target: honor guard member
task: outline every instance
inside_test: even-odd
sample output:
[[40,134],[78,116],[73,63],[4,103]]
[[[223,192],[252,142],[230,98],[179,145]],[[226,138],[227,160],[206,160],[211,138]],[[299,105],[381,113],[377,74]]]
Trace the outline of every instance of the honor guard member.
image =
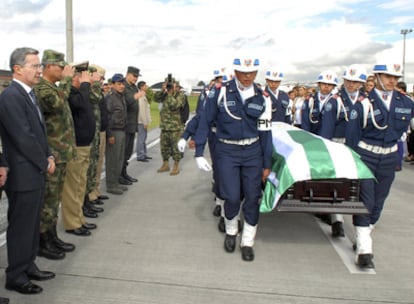
[[[243,208],[244,223],[240,246],[243,261],[251,261],[255,258],[253,248],[259,216],[259,201],[261,197],[261,188],[262,180],[266,179],[270,172],[272,147],[270,125],[270,99],[265,97],[267,93],[258,88],[254,83],[259,67],[259,60],[249,57],[242,58],[238,57],[234,61],[235,78],[217,89],[211,90],[195,136],[196,148],[196,161],[199,169],[207,171],[209,167],[207,160],[203,157],[204,146],[212,124],[215,123],[217,140],[215,152],[215,159],[218,169],[220,194],[224,200],[225,226],[226,233],[224,243],[225,252],[234,252],[236,244],[236,237],[238,233],[238,215],[240,211],[242,198],[244,198]],[[266,101],[267,99],[269,118],[262,124],[260,119],[266,108]],[[259,130],[263,126],[268,126],[266,131]]]
[[[209,84],[204,89],[201,93],[197,102],[196,113],[186,125],[181,138],[178,143],[178,147],[181,152],[184,152],[187,140],[195,134],[197,129],[201,113],[204,109],[208,94],[213,88],[218,89],[220,88],[225,74],[225,68],[221,68],[213,70],[213,77]],[[215,163],[216,128],[215,124],[212,124],[208,137],[208,142],[210,154],[212,161],[213,176],[212,191],[215,195],[215,207],[213,211],[213,215],[219,217],[220,215],[219,228],[221,232],[225,232],[224,223],[224,214],[223,205],[224,201],[222,200],[218,190],[218,176],[217,171],[218,169]],[[194,140],[190,140],[189,146],[194,148]]]
[[371,233],[380,216],[395,176],[395,167],[398,159],[397,142],[402,135],[407,129],[413,116],[414,110],[414,104],[412,100],[398,91],[394,90],[399,78],[403,75],[401,65],[392,63],[382,63],[374,66],[373,71],[376,81],[376,87],[370,93],[368,97],[357,103],[351,112],[346,135],[346,144],[355,150],[374,174],[376,179],[360,180],[360,197],[368,209],[369,215],[354,215],[353,219],[356,235],[356,264],[362,268],[374,268],[372,242]]
[[[323,114],[321,118],[321,127],[319,135],[323,137],[339,143],[345,143],[345,138],[346,126],[349,120],[349,115],[356,102],[365,98],[365,95],[360,93],[360,89],[364,84],[367,78],[367,70],[361,65],[354,64],[348,67],[343,74],[344,84],[340,91],[325,103]],[[343,225],[344,220],[342,214],[331,214],[331,233],[333,237],[344,237],[345,235]]]
[[289,98],[288,94],[281,90],[278,89],[285,74],[279,69],[270,69],[265,72],[266,87],[265,90],[269,95],[271,99],[272,103],[272,122],[283,122],[291,124],[291,111],[289,105]]
[[320,129],[321,125],[321,116],[323,111],[323,107],[326,102],[333,96],[332,92],[334,88],[338,85],[338,79],[335,73],[329,70],[325,70],[318,77],[317,83],[319,88],[318,92],[310,96],[304,101],[302,111],[302,129],[310,132],[314,134],[319,134]]

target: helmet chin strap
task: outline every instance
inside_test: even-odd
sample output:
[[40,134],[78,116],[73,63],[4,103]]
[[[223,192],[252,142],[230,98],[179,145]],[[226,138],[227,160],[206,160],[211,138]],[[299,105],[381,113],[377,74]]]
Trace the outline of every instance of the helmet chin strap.
[[392,92],[392,90],[390,91],[391,90],[386,90],[384,85],[380,77],[379,78],[379,74],[375,74],[376,76],[377,82],[377,84],[378,82],[381,87],[382,91],[387,92]]

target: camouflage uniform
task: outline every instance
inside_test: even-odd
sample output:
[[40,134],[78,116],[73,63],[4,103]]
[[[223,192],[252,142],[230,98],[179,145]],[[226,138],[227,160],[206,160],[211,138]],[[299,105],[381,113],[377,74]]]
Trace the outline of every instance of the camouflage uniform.
[[180,111],[184,104],[185,100],[183,94],[174,95],[170,95],[165,93],[161,93],[156,97],[162,100],[163,106],[160,112],[160,125],[161,133],[160,137],[161,151],[162,157],[164,162],[168,162],[169,158],[172,157],[174,161],[178,163],[181,160],[182,156],[181,152],[177,149],[177,144],[183,131],[183,127],[180,116]]
[[[40,233],[51,232],[55,229],[58,218],[59,205],[61,202],[66,163],[75,157],[75,137],[72,116],[68,101],[71,85],[71,77],[66,77],[60,81],[58,86],[42,78],[38,84],[34,87],[35,93],[43,113],[47,130],[47,134],[48,144],[55,159],[56,167],[54,174],[48,175],[46,177],[45,202],[41,214]],[[63,62],[58,55],[64,55],[62,54],[50,51],[45,51],[43,56],[42,63],[47,59],[47,63],[55,63]]]
[[[95,134],[94,138],[91,144],[90,162],[87,174],[86,194],[89,194],[96,188],[97,184],[96,176],[97,172],[97,167],[99,156],[100,134],[101,123],[100,104],[103,100],[104,97],[101,88],[100,82],[94,82],[91,87],[91,92],[89,96],[89,99],[93,107],[93,111],[96,123],[96,127]],[[97,198],[91,198],[89,195],[89,200],[94,200]]]

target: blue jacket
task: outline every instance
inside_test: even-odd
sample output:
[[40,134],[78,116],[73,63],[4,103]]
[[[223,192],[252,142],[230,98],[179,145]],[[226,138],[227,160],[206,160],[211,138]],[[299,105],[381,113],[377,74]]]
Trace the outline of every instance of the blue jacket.
[[272,121],[284,122],[290,124],[291,124],[291,117],[288,115],[286,115],[289,104],[289,96],[283,91],[279,90],[278,94],[278,98],[276,98],[274,94],[270,91],[268,87],[266,87],[265,90],[269,95],[271,99],[272,103]]
[[[346,144],[353,148],[355,148],[361,140],[370,145],[380,146],[386,148],[394,146],[401,137],[403,133],[407,131],[410,121],[414,114],[414,103],[409,97],[394,90],[393,93],[389,112],[382,100],[374,89],[370,93],[367,99],[361,102],[356,103],[355,107],[351,112],[346,134]],[[364,111],[369,115],[364,115]]]

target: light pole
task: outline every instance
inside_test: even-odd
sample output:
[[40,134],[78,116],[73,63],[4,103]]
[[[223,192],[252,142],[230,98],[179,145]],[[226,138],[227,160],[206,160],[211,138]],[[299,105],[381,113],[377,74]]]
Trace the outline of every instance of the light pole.
[[414,30],[410,29],[403,29],[402,28],[401,33],[403,36],[403,69],[402,74],[403,72],[402,76],[403,75],[402,79],[404,82],[405,68],[405,47],[406,35],[412,32]]

